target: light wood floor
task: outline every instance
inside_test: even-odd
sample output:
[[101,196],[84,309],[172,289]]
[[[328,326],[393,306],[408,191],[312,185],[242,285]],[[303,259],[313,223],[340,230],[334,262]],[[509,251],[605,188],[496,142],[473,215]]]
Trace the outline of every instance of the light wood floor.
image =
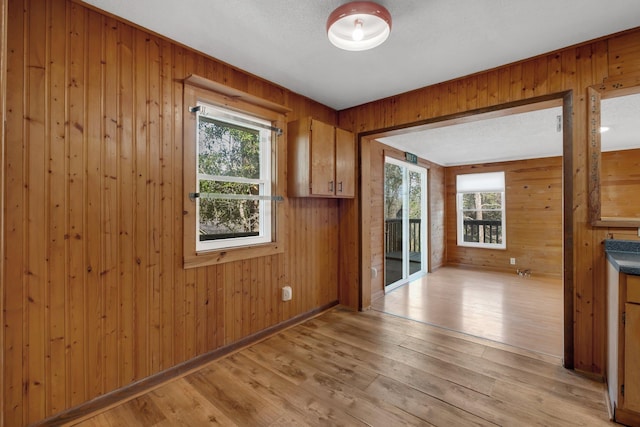
[[372,303],[373,309],[511,345],[548,354],[561,358],[563,353],[563,299],[562,280],[545,277],[521,277],[515,273],[505,273],[446,266],[439,269],[405,286],[398,288]]
[[366,425],[390,427],[401,425],[426,425],[445,426],[492,425],[596,426],[609,424],[604,399],[604,385],[585,378],[549,362],[546,356],[375,311],[360,313],[335,308],[317,317],[211,363],[197,371],[78,424],[82,426],[179,426],[232,425],[247,426]]

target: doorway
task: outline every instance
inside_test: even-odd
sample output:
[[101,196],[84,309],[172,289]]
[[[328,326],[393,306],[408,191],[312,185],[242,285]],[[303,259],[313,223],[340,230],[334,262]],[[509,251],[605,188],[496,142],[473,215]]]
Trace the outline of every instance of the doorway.
[[427,174],[425,168],[386,156],[385,160],[384,181],[384,220],[385,254],[384,274],[385,280],[385,293],[425,274],[427,243],[426,210]]
[[[462,123],[524,112],[533,111],[550,106],[561,106],[562,112],[555,121],[562,140],[559,154],[562,166],[562,218],[563,242],[560,256],[562,260],[561,276],[562,288],[562,311],[561,315],[563,349],[562,354],[562,364],[567,368],[573,368],[574,359],[573,348],[573,262],[572,227],[573,219],[572,204],[573,172],[572,159],[572,125],[571,121],[573,104],[571,91],[559,93],[461,113],[424,120],[390,128],[374,130],[360,135],[360,147],[362,171],[361,189],[362,215],[362,257],[363,261],[361,273],[361,307],[371,307],[372,300],[380,297],[380,289],[385,289],[383,281],[376,274],[378,254],[384,251],[376,246],[378,241],[376,233],[376,223],[383,222],[377,216],[377,210],[379,193],[373,185],[379,180],[376,171],[376,157],[387,150],[410,151],[390,144],[386,144],[380,139],[390,136],[400,136],[422,130],[439,128],[455,122]],[[429,251],[430,267],[437,269],[447,264],[447,236],[453,234],[445,229],[447,224],[441,214],[448,211],[442,198],[449,193],[442,187],[443,175],[442,167],[435,167],[440,163],[426,160],[426,164],[431,164],[429,181],[430,196],[427,202],[430,214],[429,225],[431,242]],[[515,144],[500,145],[500,152],[504,152]],[[370,234],[363,230],[371,230]],[[424,160],[429,156],[422,156]]]

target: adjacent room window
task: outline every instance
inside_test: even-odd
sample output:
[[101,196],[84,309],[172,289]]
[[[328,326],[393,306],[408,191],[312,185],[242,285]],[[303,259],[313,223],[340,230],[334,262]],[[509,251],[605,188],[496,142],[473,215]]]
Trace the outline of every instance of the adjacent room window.
[[197,173],[196,192],[200,194],[196,201],[197,250],[203,250],[250,245],[271,242],[271,123],[258,118],[199,102],[197,114]]
[[505,176],[503,172],[468,174],[458,175],[456,184],[457,198],[458,245],[465,246],[501,249],[506,249],[505,218]]

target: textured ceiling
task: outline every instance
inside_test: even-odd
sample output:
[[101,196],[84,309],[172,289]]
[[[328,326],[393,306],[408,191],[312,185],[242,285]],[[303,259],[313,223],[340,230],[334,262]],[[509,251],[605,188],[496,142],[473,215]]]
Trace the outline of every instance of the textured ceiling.
[[[635,27],[640,26],[640,0],[377,0],[392,13],[393,27],[389,39],[382,45],[370,51],[350,52],[338,50],[326,38],[326,19],[332,11],[347,0],[86,0],[87,3],[258,76],[338,110],[485,70]],[[435,129],[428,139],[443,138],[439,150],[423,151],[433,143],[425,143],[426,134],[394,137],[385,142],[429,159],[437,153],[442,164],[469,163],[490,151],[502,158],[517,156],[525,159],[536,155],[528,149],[558,150],[562,144],[556,142],[555,121],[556,112],[550,111],[527,116],[543,129],[533,129],[534,123],[524,123],[525,115],[467,127]],[[522,142],[526,136],[548,134],[550,139],[547,143]],[[516,125],[530,130],[523,137],[499,127]],[[495,148],[486,148],[477,139],[472,143],[460,142],[465,134],[475,138],[482,137]],[[471,130],[473,126],[483,126],[482,130]],[[521,152],[510,153],[519,147]],[[459,147],[455,154],[451,147]]]
[[390,37],[384,44],[370,51],[356,52],[343,51],[331,45],[326,36],[326,20],[332,10],[348,1],[328,0],[86,0],[86,2],[167,37],[338,110],[492,68],[640,25],[640,0],[378,0],[392,13],[393,25]]
[[[415,132],[410,130],[401,135],[377,139],[379,141],[396,148],[418,154],[423,158],[444,166],[448,166],[560,156],[562,155],[562,132],[558,132],[558,118],[562,113],[562,107],[554,107],[500,117],[484,118],[467,123],[439,127]],[[601,124],[610,129],[602,135],[602,151],[621,150],[640,147],[640,94],[636,94],[602,100]]]

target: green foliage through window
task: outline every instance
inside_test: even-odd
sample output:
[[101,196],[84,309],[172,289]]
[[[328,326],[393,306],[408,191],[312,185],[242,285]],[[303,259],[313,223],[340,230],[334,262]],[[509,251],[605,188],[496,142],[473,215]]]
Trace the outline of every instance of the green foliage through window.
[[202,198],[198,200],[198,241],[203,242],[215,240],[260,236],[265,221],[269,221],[264,215],[268,201],[262,200],[224,198],[224,195],[236,195],[253,196],[270,195],[268,165],[261,161],[265,150],[269,152],[269,132],[258,127],[246,126],[217,117],[213,118],[199,113],[197,130],[198,144],[197,169],[198,175],[198,193],[213,194],[217,197],[212,199]]

